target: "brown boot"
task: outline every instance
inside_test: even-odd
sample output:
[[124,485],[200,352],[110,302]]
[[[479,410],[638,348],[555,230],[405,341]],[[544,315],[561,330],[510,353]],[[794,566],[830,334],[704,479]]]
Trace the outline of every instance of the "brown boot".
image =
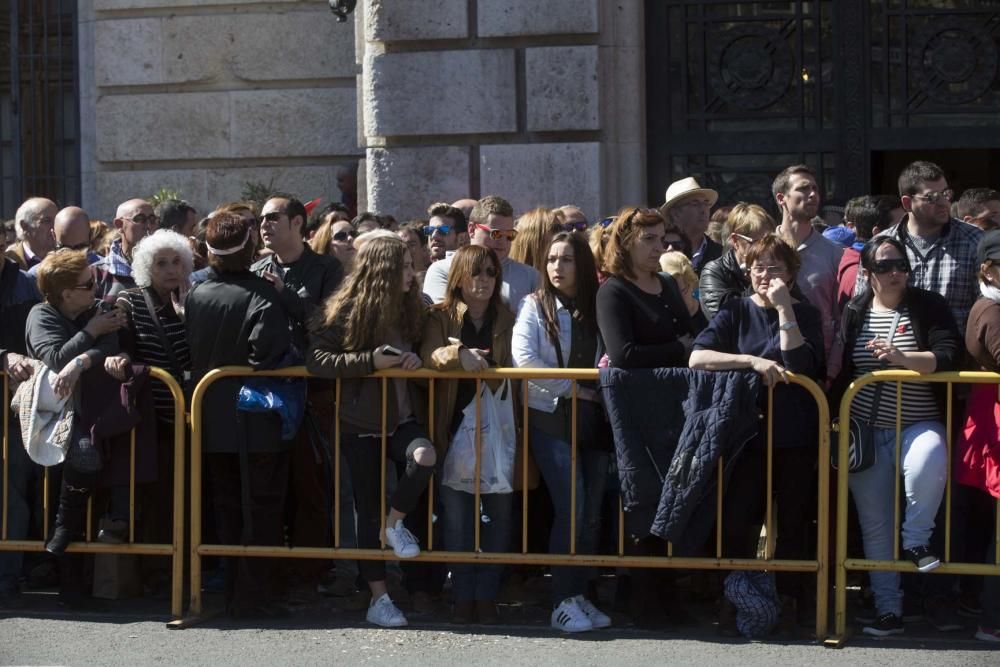
[[499,615],[495,601],[491,601],[478,600],[475,603],[479,624],[492,625],[499,623]]
[[472,601],[461,601],[455,603],[451,620],[454,624],[470,624],[476,622],[476,603]]

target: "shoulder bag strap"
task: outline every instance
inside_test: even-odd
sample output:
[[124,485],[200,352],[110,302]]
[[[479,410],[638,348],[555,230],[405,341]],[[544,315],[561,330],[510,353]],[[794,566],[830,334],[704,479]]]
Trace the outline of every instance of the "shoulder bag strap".
[[141,292],[157,332],[169,361],[175,373],[180,375],[180,377],[184,377],[184,371],[178,361],[171,341],[167,335],[163,326],[157,314],[155,305],[149,291],[145,288],[141,288]]
[[[884,387],[885,382],[879,382],[876,387],[868,422],[869,425],[874,425],[882,391]],[[886,338],[887,343],[891,345],[893,339],[901,317],[901,312],[897,310],[892,321],[889,331]],[[883,361],[883,366],[886,364]]]

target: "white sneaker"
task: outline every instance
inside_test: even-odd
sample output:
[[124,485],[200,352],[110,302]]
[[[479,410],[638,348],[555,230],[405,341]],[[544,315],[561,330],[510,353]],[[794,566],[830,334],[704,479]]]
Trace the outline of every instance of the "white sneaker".
[[580,606],[575,598],[567,598],[554,609],[551,616],[551,628],[571,633],[592,631],[595,628],[588,616]]
[[382,627],[392,628],[408,626],[408,622],[403,613],[396,607],[387,593],[381,596],[370,605],[367,612],[366,619],[369,622]]
[[402,521],[398,520],[393,528],[387,524],[385,530],[386,544],[392,547],[397,558],[403,559],[416,557],[421,553],[416,539],[408,529],[404,526]]
[[600,610],[591,602],[582,595],[578,595],[574,598],[579,607],[591,622],[594,629],[602,629],[611,626],[611,620],[609,616]]

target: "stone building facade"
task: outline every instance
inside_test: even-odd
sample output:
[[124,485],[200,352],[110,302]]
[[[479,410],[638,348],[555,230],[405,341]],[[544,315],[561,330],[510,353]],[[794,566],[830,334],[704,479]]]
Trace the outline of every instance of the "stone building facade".
[[82,0],[79,15],[82,202],[97,216],[108,217],[124,197],[149,195],[162,187],[177,189],[203,212],[222,200],[237,198],[246,181],[272,183],[303,198],[336,197],[335,174],[338,165],[360,157],[360,197],[369,209],[405,218],[419,215],[429,202],[496,193],[510,198],[518,211],[537,205],[578,204],[593,218],[622,203],[645,199],[642,1],[582,0],[361,0],[351,22],[338,24],[323,0],[269,0],[261,3],[226,0]]

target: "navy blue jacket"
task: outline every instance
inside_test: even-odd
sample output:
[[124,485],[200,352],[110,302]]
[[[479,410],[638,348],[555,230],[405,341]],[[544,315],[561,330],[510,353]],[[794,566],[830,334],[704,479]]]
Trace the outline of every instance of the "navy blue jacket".
[[725,457],[725,470],[729,471],[745,445],[758,434],[760,418],[756,403],[763,384],[758,374],[744,371],[697,371],[675,368],[625,370],[610,368],[601,370],[601,384],[606,408],[613,431],[627,531],[637,539],[652,534],[672,542],[687,552],[696,548],[708,534],[715,519],[714,499],[718,457]]
[[27,355],[25,336],[27,318],[32,307],[41,301],[35,282],[21,270],[16,262],[6,257],[2,257],[3,262],[0,266],[0,364],[7,351]]

